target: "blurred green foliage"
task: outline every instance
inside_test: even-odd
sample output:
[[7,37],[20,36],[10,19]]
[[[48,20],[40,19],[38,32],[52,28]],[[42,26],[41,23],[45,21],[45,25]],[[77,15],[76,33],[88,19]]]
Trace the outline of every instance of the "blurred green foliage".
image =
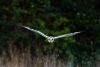
[[[19,45],[19,47],[22,45],[26,47],[31,44],[33,52],[38,51],[39,51],[45,54],[48,53],[50,54],[55,53],[59,54],[60,57],[67,58],[67,56],[72,56],[75,58],[73,59],[78,59],[77,62],[87,61],[92,59],[95,58],[95,55],[99,54],[100,48],[100,26],[100,8],[98,7],[100,3],[99,4],[97,0],[8,0],[0,0],[0,47],[1,49],[8,48],[6,47],[10,44]],[[48,35],[53,35],[55,36],[67,33],[78,31],[86,31],[76,36],[75,36],[58,40],[52,44],[45,42],[44,38],[40,36],[39,35],[27,30],[20,27],[19,25],[24,25],[41,31]]]

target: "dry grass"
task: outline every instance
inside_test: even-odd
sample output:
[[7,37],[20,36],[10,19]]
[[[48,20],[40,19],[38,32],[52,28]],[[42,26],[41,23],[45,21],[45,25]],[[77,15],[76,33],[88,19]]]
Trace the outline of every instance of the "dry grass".
[[[9,47],[8,51],[5,51],[5,50],[1,53],[0,58],[0,67],[73,67],[73,61],[68,60],[67,62],[66,62],[62,60],[57,58],[57,55],[53,54],[54,55],[45,55],[47,56],[43,55],[39,55],[39,52],[37,56],[32,56],[31,52],[30,51],[30,47],[25,48],[27,49],[22,49],[20,52],[17,48],[16,50],[16,47],[9,46]],[[81,66],[78,64],[77,63],[76,67],[100,67],[99,63],[98,62],[97,66],[95,66],[91,65],[93,66],[89,65],[90,66],[86,65],[88,66]]]
[[18,50],[13,47],[12,49],[10,46],[8,53],[5,51],[3,51],[1,56],[0,57],[0,67],[66,67],[66,64],[62,61],[57,59],[56,55],[48,56],[33,56],[35,57],[31,56],[30,51],[28,51],[29,48],[24,50],[24,51],[21,52],[17,51]]

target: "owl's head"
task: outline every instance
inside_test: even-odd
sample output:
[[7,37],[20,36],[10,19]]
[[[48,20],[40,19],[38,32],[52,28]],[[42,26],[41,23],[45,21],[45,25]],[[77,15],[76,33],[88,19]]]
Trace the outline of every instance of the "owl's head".
[[50,36],[47,38],[47,41],[51,43],[54,42],[54,37]]

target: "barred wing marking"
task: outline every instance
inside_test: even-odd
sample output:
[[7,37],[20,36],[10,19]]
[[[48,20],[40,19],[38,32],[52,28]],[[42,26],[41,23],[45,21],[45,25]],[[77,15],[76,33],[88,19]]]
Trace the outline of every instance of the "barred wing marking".
[[75,32],[73,33],[72,33],[61,35],[53,38],[56,39],[66,37],[72,36],[80,33],[81,32]]
[[37,30],[29,28],[30,27],[22,26],[23,27],[29,30],[39,34],[46,38],[48,37],[48,36],[41,32]]

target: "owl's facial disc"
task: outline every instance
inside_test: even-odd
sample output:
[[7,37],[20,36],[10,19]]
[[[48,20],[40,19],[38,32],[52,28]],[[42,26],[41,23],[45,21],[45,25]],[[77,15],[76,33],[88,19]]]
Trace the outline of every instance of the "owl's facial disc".
[[49,36],[47,40],[49,40],[47,41],[51,43],[54,42],[54,37],[50,36],[50,38]]

